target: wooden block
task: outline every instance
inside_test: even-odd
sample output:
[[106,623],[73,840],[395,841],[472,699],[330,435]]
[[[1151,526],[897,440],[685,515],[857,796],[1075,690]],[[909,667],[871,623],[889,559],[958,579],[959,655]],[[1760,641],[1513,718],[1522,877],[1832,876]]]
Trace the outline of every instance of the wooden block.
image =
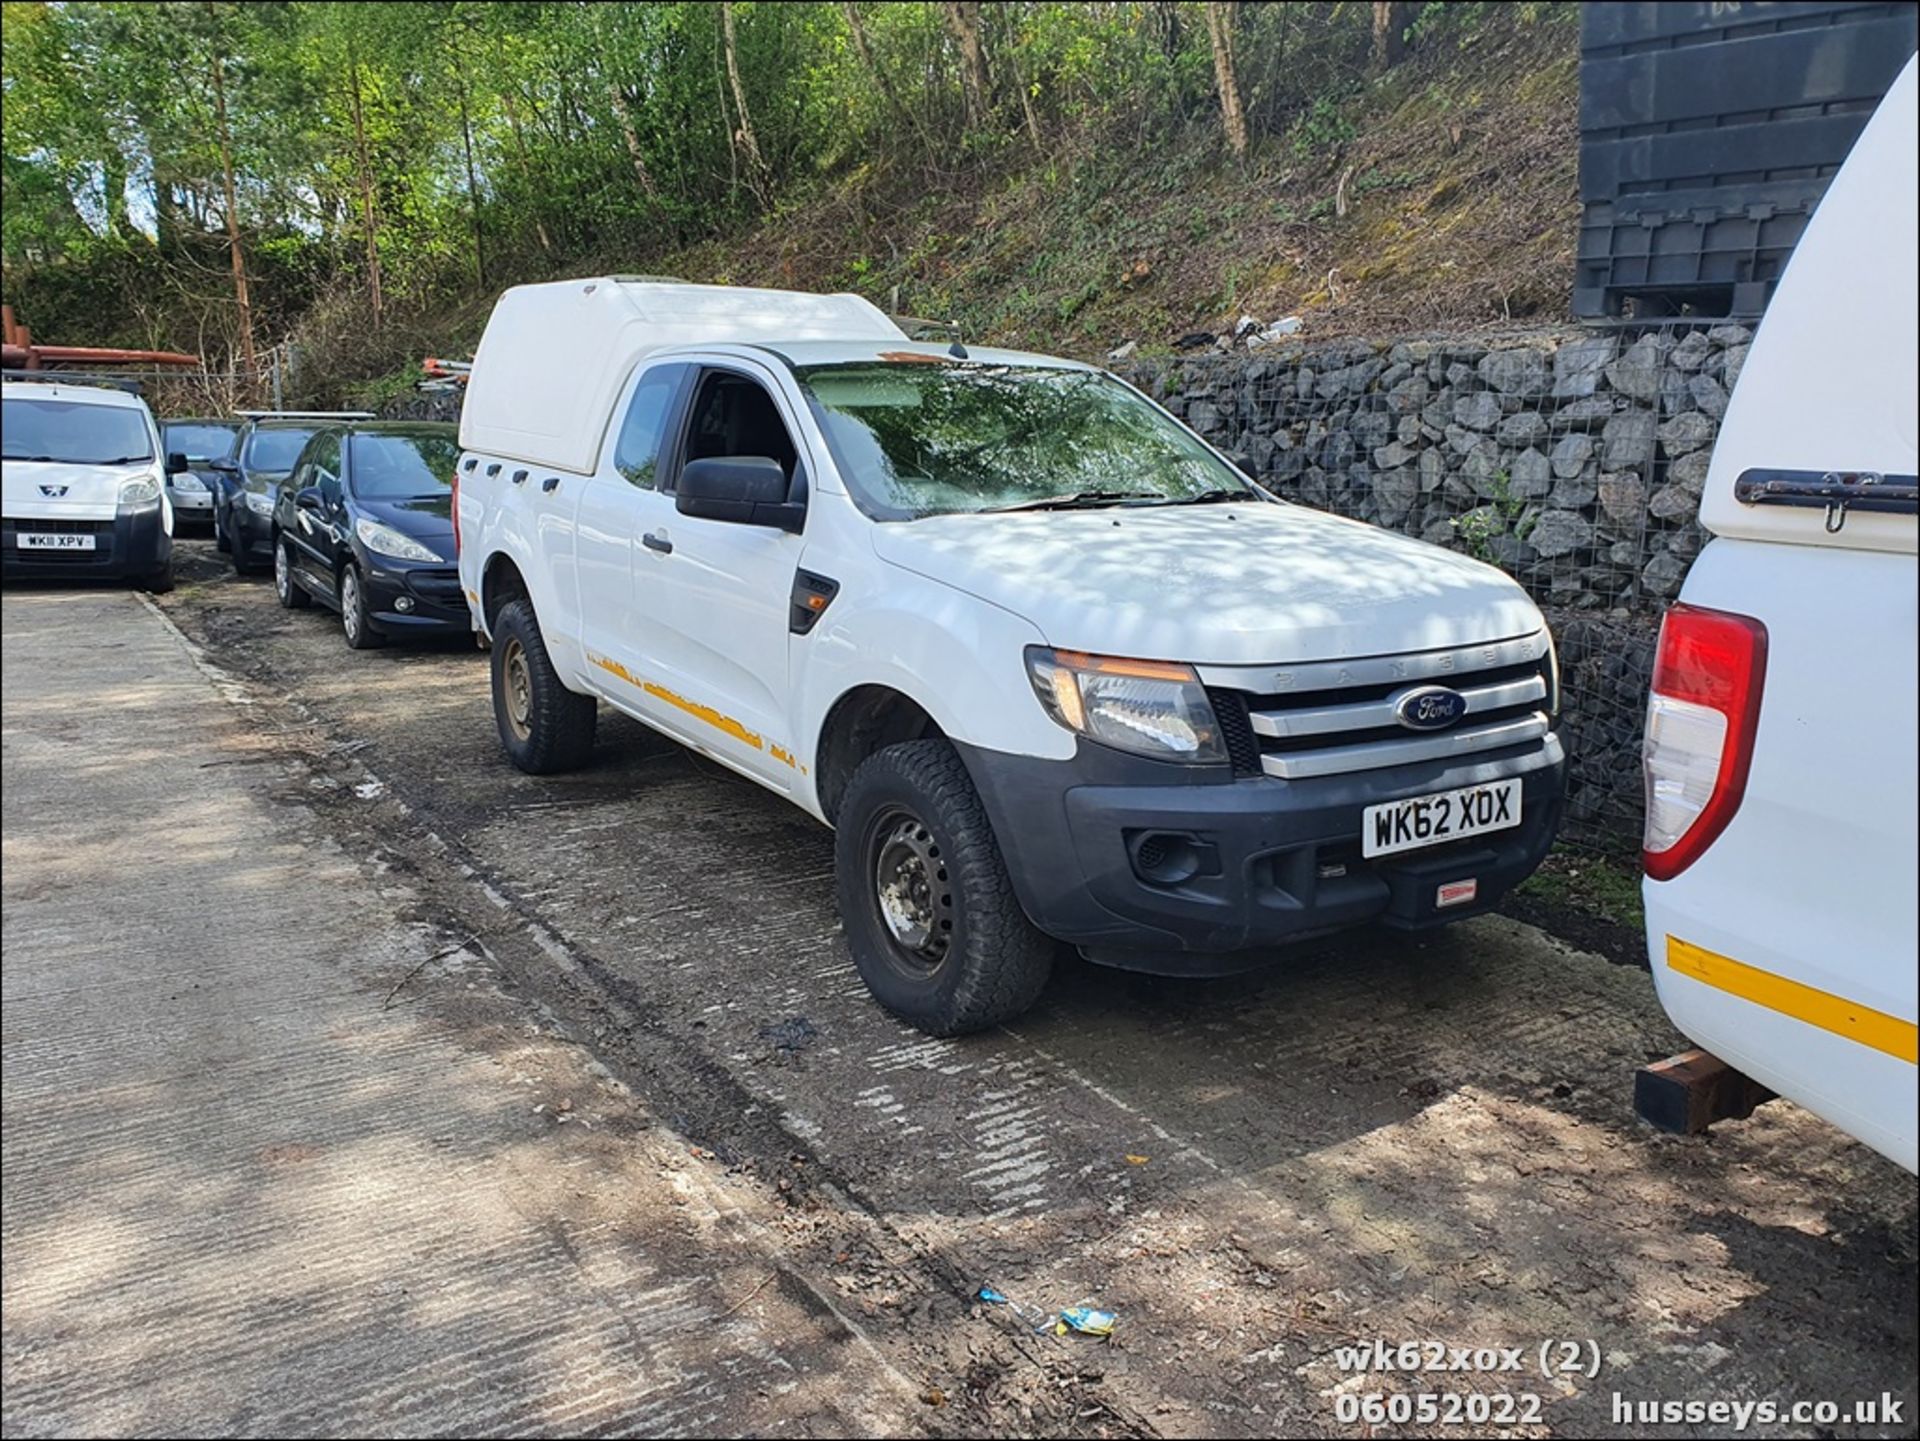
[[1635,1080],[1635,1112],[1642,1120],[1670,1133],[1692,1135],[1705,1133],[1714,1121],[1745,1118],[1775,1094],[1706,1051],[1695,1048],[1638,1070]]

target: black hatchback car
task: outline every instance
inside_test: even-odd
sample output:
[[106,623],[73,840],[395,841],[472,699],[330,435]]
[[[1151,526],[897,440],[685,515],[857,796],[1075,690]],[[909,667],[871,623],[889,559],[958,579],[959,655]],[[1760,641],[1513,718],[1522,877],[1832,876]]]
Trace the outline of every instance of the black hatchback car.
[[450,486],[459,449],[455,425],[397,421],[326,426],[316,430],[279,489],[274,512],[273,582],[282,606],[301,609],[316,600],[340,612],[345,643],[356,650],[374,647],[399,634],[468,633],[472,622],[457,573]]

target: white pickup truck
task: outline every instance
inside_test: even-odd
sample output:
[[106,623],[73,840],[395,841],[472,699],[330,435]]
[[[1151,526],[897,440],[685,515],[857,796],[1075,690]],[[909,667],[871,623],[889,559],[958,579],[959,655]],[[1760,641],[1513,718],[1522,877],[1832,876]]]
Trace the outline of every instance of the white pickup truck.
[[1916,1167],[1917,952],[1915,872],[1920,865],[1920,566],[1920,288],[1920,157],[1916,62],[1909,61],[1822,200],[1781,281],[1735,386],[1707,478],[1700,516],[1712,534],[1663,626],[1647,725],[1646,913],[1653,974],[1666,1009],[1686,1035],[1740,1072],[1817,1112],[1912,1170]]
[[1035,355],[914,342],[865,300],[610,277],[516,288],[501,296],[477,353],[462,418],[456,508],[461,585],[491,651],[495,715],[507,756],[526,772],[556,772],[587,761],[601,700],[759,782],[835,828],[839,907],[854,961],[882,1005],[935,1035],[977,1030],[1020,1013],[1042,989],[1060,941],[1100,963],[1167,974],[1219,974],[1258,965],[1287,941],[1375,922],[1413,930],[1483,910],[1533,870],[1553,840],[1564,784],[1553,645],[1540,613],[1511,578],[1466,556],[1274,499],[1159,407],[1103,371]]

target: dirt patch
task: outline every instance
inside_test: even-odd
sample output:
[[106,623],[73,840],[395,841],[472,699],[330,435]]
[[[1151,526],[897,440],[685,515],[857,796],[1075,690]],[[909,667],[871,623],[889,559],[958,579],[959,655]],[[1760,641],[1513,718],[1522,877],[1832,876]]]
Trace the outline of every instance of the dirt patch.
[[[1428,1388],[1416,1378],[1343,1370],[1339,1349],[1378,1337],[1532,1349],[1551,1337],[1593,1342],[1604,1362],[1598,1377],[1438,1377],[1439,1389],[1539,1394],[1542,1435],[1638,1434],[1611,1422],[1611,1393],[1670,1398],[1900,1395],[1913,1403],[1915,1202],[1911,1177],[1784,1102],[1692,1141],[1649,1133],[1630,1115],[1633,1068],[1680,1048],[1645,976],[1505,918],[1482,918],[1427,937],[1351,936],[1264,975],[1186,984],[1066,964],[1034,1012],[998,1033],[937,1042],[893,1024],[868,1001],[836,933],[828,833],[783,802],[617,717],[604,716],[592,767],[543,782],[507,768],[492,733],[483,658],[467,650],[347,652],[328,617],[278,612],[264,584],[223,581],[166,603],[185,628],[250,683],[260,726],[299,744],[282,789],[448,935],[477,935],[517,995],[563,1025],[713,1168],[780,1223],[794,1277],[854,1319],[926,1396],[940,1431],[1190,1435],[1335,1434],[1341,1394]],[[1112,1341],[1042,1335],[973,1297],[983,1283],[1047,1312],[1088,1299],[1121,1317]],[[444,993],[430,970],[404,992],[413,1005]]]

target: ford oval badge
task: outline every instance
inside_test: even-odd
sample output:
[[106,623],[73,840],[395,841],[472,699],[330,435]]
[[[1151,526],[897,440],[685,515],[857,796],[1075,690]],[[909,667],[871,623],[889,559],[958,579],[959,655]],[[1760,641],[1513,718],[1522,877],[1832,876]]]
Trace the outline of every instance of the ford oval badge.
[[1462,694],[1445,686],[1427,686],[1409,691],[1400,697],[1395,706],[1395,716],[1400,726],[1417,731],[1438,731],[1454,725],[1467,713],[1467,700]]

